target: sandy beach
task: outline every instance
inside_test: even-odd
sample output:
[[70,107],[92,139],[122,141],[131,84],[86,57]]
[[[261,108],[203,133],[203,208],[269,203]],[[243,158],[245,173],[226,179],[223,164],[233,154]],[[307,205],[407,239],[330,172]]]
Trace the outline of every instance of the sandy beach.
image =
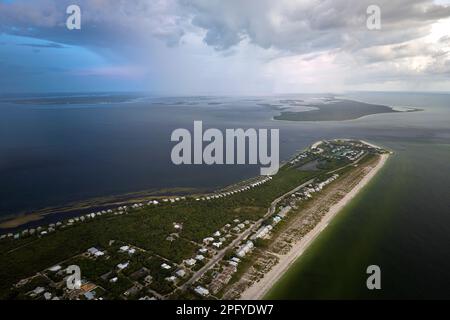
[[284,274],[288,269],[303,253],[320,233],[329,223],[338,212],[357,195],[360,190],[366,186],[369,182],[384,165],[389,156],[388,154],[383,154],[375,167],[348,193],[338,202],[332,206],[322,219],[310,232],[294,245],[290,251],[285,255],[279,255],[279,263],[272,268],[260,281],[255,283],[244,291],[239,299],[246,300],[258,300],[263,298],[272,287]]
[[3,221],[0,224],[0,229],[15,228],[24,224],[35,221],[41,220],[42,218],[43,217],[38,214],[30,214],[26,215],[22,215],[14,217],[14,218]]

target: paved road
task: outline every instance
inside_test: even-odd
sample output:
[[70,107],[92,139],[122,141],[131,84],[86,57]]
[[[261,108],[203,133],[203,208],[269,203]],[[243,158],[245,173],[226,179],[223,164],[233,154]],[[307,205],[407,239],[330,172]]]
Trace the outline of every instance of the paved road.
[[265,219],[274,214],[277,206],[280,201],[287,196],[288,196],[314,181],[314,178],[313,178],[300,185],[288,192],[279,197],[273,201],[268,209],[266,214],[260,219],[256,221],[253,225],[242,233],[227,246],[221,250],[214,256],[199,270],[186,282],[180,287],[183,290],[185,290],[199,279],[211,268],[224,257],[225,254],[228,250],[233,248],[237,245],[244,239],[257,230]]

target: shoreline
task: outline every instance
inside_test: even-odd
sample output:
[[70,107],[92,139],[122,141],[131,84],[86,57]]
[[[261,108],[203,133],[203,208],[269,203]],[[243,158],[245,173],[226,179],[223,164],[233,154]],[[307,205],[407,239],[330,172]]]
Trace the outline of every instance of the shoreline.
[[0,221],[0,230],[3,229],[12,229],[17,228],[28,223],[39,221],[45,218],[41,215],[37,214],[25,214],[27,215],[23,215],[17,216],[13,218],[2,221]]
[[185,195],[194,195],[199,192],[200,188],[187,187],[185,188],[168,188],[156,190],[146,190],[138,192],[133,192],[116,195],[98,197],[72,202],[66,204],[37,209],[30,213],[26,213],[22,212],[17,214],[12,214],[4,217],[0,217],[0,234],[10,232],[14,232],[21,229],[35,226],[28,224],[40,221],[46,224],[71,218],[81,216],[92,211],[103,210],[117,207],[123,205],[129,205],[138,202],[147,201],[150,199],[157,199]]
[[365,175],[357,185],[340,200],[337,203],[330,207],[328,211],[319,223],[314,228],[292,247],[286,255],[279,256],[279,261],[269,272],[265,274],[263,278],[246,289],[241,295],[240,300],[262,300],[264,297],[297,260],[309,247],[317,237],[328,225],[331,221],[373,178],[385,164],[390,154],[382,154],[377,164],[369,173]]

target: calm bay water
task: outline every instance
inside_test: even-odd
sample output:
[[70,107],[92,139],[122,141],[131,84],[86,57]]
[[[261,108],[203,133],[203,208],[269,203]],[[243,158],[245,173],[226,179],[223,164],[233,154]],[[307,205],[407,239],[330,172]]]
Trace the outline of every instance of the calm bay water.
[[[397,106],[408,106],[422,108],[422,112],[371,115],[357,120],[337,122],[286,122],[270,120],[279,112],[257,104],[277,102],[287,97],[225,98],[198,98],[145,99],[129,103],[82,105],[22,105],[0,102],[0,218],[96,197],[172,187],[216,188],[258,174],[259,166],[174,166],[170,160],[170,133],[177,128],[192,129],[193,120],[202,120],[206,128],[279,128],[282,160],[317,140],[338,137],[366,139],[392,149],[395,153],[374,181],[333,222],[272,291],[269,298],[432,298],[450,298],[447,288],[450,284],[450,235],[450,95],[426,94],[377,93],[373,94],[353,94],[348,97],[362,101]],[[379,264],[382,271],[382,291],[370,293],[365,287],[365,268],[370,264]]]

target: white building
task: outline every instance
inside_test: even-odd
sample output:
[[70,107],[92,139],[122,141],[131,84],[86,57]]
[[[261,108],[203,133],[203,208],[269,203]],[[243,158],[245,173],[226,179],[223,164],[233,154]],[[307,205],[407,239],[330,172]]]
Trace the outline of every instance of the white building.
[[243,257],[253,249],[254,245],[252,241],[248,241],[247,243],[239,248],[236,254],[237,256],[242,258]]
[[171,268],[171,266],[165,263],[163,263],[162,265],[161,263],[161,268],[166,270],[170,270]]
[[185,260],[185,264],[188,266],[192,266],[196,264],[196,260],[191,258],[192,259]]
[[213,245],[213,246],[217,248],[220,248],[222,246],[222,242],[215,242],[211,244]]
[[186,271],[183,269],[179,269],[176,273],[176,275],[182,278],[183,277],[186,275]]
[[129,266],[129,262],[127,261],[128,262],[118,264],[117,267],[119,270],[122,270],[128,267]]
[[200,286],[197,286],[194,290],[196,293],[202,296],[208,296],[210,291],[205,288]]

